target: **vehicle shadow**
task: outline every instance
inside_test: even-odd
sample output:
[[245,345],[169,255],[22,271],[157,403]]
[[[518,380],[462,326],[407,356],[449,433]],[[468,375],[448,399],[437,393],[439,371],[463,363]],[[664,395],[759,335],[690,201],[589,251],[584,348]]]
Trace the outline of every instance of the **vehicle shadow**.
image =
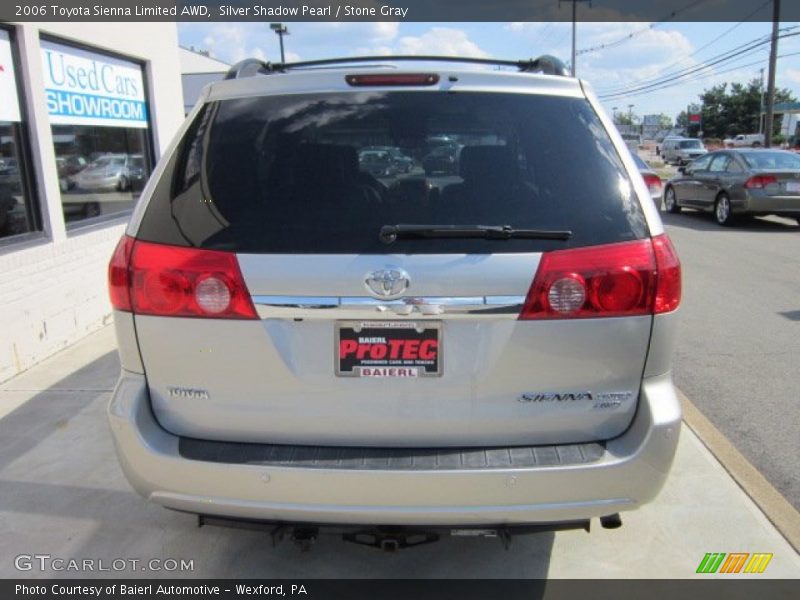
[[796,234],[800,227],[795,221],[786,218],[774,217],[741,217],[732,227],[723,227],[717,224],[710,213],[691,209],[683,209],[681,213],[675,214],[668,213],[662,210],[660,214],[665,225],[686,228],[701,231],[712,231],[722,233],[728,233],[740,231]]
[[[549,532],[514,537],[507,551],[498,538],[443,538],[440,542],[391,553],[349,543],[334,535],[320,535],[310,552],[302,552],[289,540],[274,545],[268,532],[207,526],[199,528],[195,516],[173,512],[147,502],[132,490],[119,469],[104,412],[119,368],[115,351],[105,355],[38,394],[0,420],[0,554],[11,558],[0,562],[0,577],[54,576],[76,578],[88,577],[289,578],[499,578],[544,579],[548,574],[555,534]],[[17,571],[13,558],[23,552],[65,558],[140,561],[135,567],[128,562],[121,571]],[[192,568],[182,571],[142,571],[142,565],[153,559],[192,560]]]

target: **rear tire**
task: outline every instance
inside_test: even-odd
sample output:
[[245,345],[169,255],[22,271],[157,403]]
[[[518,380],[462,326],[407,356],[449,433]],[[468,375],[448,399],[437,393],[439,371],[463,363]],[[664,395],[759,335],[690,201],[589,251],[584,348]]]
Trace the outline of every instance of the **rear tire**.
[[676,195],[673,187],[668,187],[665,191],[664,200],[665,208],[667,212],[672,214],[676,214],[681,212],[681,208],[678,204]]
[[729,197],[723,193],[717,197],[714,207],[714,216],[718,225],[728,227],[734,224],[734,217],[731,206]]

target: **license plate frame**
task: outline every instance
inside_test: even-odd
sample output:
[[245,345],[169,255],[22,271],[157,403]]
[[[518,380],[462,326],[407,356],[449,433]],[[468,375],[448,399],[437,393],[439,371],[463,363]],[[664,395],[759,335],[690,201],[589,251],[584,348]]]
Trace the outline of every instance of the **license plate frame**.
[[[443,329],[441,321],[433,320],[401,321],[359,320],[336,321],[334,341],[334,367],[336,377],[398,379],[432,377],[442,377],[444,368],[443,355]],[[362,343],[370,348],[363,352],[365,356],[359,359],[358,354],[362,344],[358,338],[370,338],[369,342]],[[381,356],[382,351],[377,350],[372,354],[372,347],[383,346],[385,350],[385,356]],[[419,341],[416,347],[413,343],[407,348],[405,341]],[[342,344],[342,340],[351,342],[346,348]],[[352,342],[356,343],[357,347],[353,356]],[[436,353],[434,358],[429,358],[432,351]],[[393,340],[399,340],[403,342],[392,344]],[[404,350],[409,350],[409,354],[402,355]],[[391,357],[393,352],[397,354],[396,358]]]
[[800,193],[800,181],[789,181],[785,183],[785,188],[787,192]]

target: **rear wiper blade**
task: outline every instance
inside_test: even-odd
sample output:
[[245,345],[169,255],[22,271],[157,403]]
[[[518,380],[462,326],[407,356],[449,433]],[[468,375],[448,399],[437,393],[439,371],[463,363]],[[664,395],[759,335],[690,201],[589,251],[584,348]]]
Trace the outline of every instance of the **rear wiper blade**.
[[572,237],[572,231],[564,230],[515,229],[509,225],[431,225],[409,224],[399,224],[395,225],[385,225],[380,228],[379,239],[386,244],[390,244],[400,238],[471,238],[505,240],[519,239],[556,240],[566,241]]

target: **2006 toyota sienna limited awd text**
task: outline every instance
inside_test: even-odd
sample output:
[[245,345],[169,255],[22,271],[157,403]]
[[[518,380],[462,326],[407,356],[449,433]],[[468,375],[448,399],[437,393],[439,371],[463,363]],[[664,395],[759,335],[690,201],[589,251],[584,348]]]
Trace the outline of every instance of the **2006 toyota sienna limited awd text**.
[[[519,63],[521,72],[468,69],[432,59],[428,68],[349,67],[273,66],[247,61],[208,88],[147,185],[110,263],[110,289],[123,372],[109,407],[111,429],[123,471],[138,493],[170,509],[223,518],[296,523],[463,527],[566,523],[614,515],[649,502],[663,486],[676,449],[682,415],[669,372],[681,287],[680,263],[629,151],[586,84],[568,76],[555,58]],[[397,147],[414,162],[407,170],[377,178],[359,167],[358,151],[371,146]],[[443,135],[461,146],[457,173],[426,175],[421,161]]]

